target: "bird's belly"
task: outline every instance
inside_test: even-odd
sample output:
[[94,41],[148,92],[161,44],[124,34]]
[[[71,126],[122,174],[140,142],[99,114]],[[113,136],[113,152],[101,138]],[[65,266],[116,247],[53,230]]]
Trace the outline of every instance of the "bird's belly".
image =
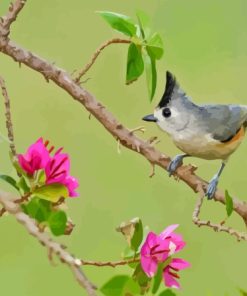
[[228,142],[223,143],[214,139],[209,135],[201,136],[196,136],[184,137],[184,136],[173,138],[175,145],[181,150],[187,154],[197,157],[210,160],[217,159],[227,159],[238,147],[243,140],[244,134],[234,141],[234,139]]

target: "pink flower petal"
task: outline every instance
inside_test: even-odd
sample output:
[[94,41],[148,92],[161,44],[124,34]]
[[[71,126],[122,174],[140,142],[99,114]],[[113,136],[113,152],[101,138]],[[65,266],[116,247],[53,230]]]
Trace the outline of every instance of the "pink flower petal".
[[175,252],[177,252],[181,250],[185,247],[186,244],[181,235],[174,233],[172,233],[171,236],[170,240],[176,245],[176,249]]
[[30,145],[26,153],[24,154],[20,154],[18,155],[18,159],[19,163],[23,170],[30,174],[32,174],[36,171],[40,169],[44,169],[50,158],[49,153],[46,148],[43,142],[43,138],[39,138],[34,144]]
[[143,271],[148,275],[146,276],[152,277],[156,274],[158,265],[157,261],[153,260],[151,257],[141,256],[141,260],[140,260]]
[[173,268],[178,270],[182,270],[191,266],[190,263],[182,259],[178,258],[174,258],[169,265]]
[[67,176],[65,179],[64,183],[63,183],[68,189],[70,198],[71,197],[77,197],[79,194],[74,190],[79,187],[79,182],[75,178],[71,176]]
[[33,170],[29,163],[30,162],[26,160],[23,155],[19,154],[18,157],[18,161],[20,165],[23,170],[30,174],[33,174]]
[[151,248],[157,245],[158,243],[159,245],[158,236],[153,232],[149,232],[147,236],[146,241],[149,247],[150,248]]
[[167,287],[176,288],[176,289],[180,289],[180,285],[177,281],[171,273],[170,275],[170,270],[169,265],[164,269],[163,276],[164,282]]
[[161,233],[160,233],[159,237],[160,235],[161,239],[164,239],[171,235],[171,233],[180,225],[178,224],[174,224],[169,226]]

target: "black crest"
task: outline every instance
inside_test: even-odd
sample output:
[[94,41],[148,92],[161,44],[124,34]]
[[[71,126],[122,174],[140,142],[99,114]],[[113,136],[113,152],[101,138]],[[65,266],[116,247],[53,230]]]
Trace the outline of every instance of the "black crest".
[[166,84],[165,91],[161,100],[157,106],[161,108],[167,105],[170,101],[173,93],[173,91],[176,85],[176,79],[168,70],[166,73]]

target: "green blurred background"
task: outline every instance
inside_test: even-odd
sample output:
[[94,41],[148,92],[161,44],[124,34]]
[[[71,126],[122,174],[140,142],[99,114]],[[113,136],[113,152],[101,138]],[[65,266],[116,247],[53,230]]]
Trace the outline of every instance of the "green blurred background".
[[[18,152],[24,152],[27,146],[41,136],[52,141],[55,146],[64,146],[66,151],[71,154],[73,175],[78,177],[80,182],[80,198],[68,201],[69,213],[76,225],[72,236],[59,238],[72,252],[85,259],[98,260],[118,260],[125,243],[120,234],[116,233],[115,228],[120,222],[138,216],[154,231],[159,232],[172,223],[180,223],[179,232],[184,235],[188,247],[179,255],[191,262],[192,268],[181,273],[181,284],[183,288],[177,295],[190,296],[236,296],[238,287],[247,289],[246,273],[247,257],[246,242],[239,243],[226,234],[218,234],[209,229],[199,229],[192,224],[191,218],[196,196],[183,182],[178,183],[168,177],[163,170],[157,168],[155,178],[149,179],[150,165],[145,159],[124,148],[119,156],[116,142],[93,117],[90,121],[87,111],[51,82],[47,84],[42,76],[24,66],[20,69],[17,63],[0,54],[0,73],[5,78],[11,99],[15,135]],[[120,34],[111,30],[95,11],[100,10],[110,10],[133,16],[138,8],[151,15],[153,29],[162,33],[165,45],[165,56],[158,66],[158,87],[153,104],[149,103],[144,77],[130,86],[124,86],[127,45],[114,45],[106,49],[93,68],[86,76],[91,78],[84,86],[98,98],[126,127],[133,128],[144,124],[140,118],[152,111],[163,91],[165,70],[169,69],[174,73],[185,90],[196,102],[233,103],[246,104],[247,44],[247,0],[228,1],[222,0],[175,0],[131,1],[99,0],[43,1],[29,1],[13,27],[11,37],[18,43],[70,72],[81,67],[87,63],[95,49],[104,41]],[[66,266],[52,267],[47,258],[47,252],[10,216],[1,217],[0,230],[1,237],[0,250],[0,275],[1,295],[37,296],[42,295],[85,295]],[[245,142],[231,159],[221,179],[220,188],[228,189],[231,194],[246,199],[247,142]],[[121,267],[117,269],[85,267],[85,273],[99,286],[114,274],[127,273],[129,268]],[[178,151],[171,142],[156,126],[145,124],[148,130],[144,138],[156,135],[162,140],[158,148],[173,157]],[[213,202],[205,202],[201,217],[219,222],[226,216],[224,207]],[[211,179],[221,162],[189,159],[199,167],[198,174],[207,179]],[[1,145],[1,172],[13,174],[8,157],[8,145],[4,141]],[[240,218],[233,216],[228,223],[244,231],[244,227]],[[1,108],[0,132],[6,135],[3,106]],[[9,1],[1,0],[0,5],[1,16],[6,11]],[[10,190],[7,185],[1,183],[1,189]]]

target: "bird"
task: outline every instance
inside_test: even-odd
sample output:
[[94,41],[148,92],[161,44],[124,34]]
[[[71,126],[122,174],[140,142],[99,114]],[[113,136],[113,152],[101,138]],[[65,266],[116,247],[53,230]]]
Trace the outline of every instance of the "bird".
[[143,120],[149,122],[155,122],[161,130],[165,132],[172,138],[173,142],[183,153],[175,156],[171,161],[167,169],[169,176],[173,175],[178,167],[182,165],[184,157],[195,157],[208,160],[221,160],[221,165],[218,171],[209,182],[205,194],[208,200],[213,199],[221,175],[231,154],[236,151],[244,138],[247,125],[247,106],[235,104],[195,104],[192,100],[183,90],[180,86],[172,72],[166,71],[166,80],[165,91],[153,113],[143,117]]

